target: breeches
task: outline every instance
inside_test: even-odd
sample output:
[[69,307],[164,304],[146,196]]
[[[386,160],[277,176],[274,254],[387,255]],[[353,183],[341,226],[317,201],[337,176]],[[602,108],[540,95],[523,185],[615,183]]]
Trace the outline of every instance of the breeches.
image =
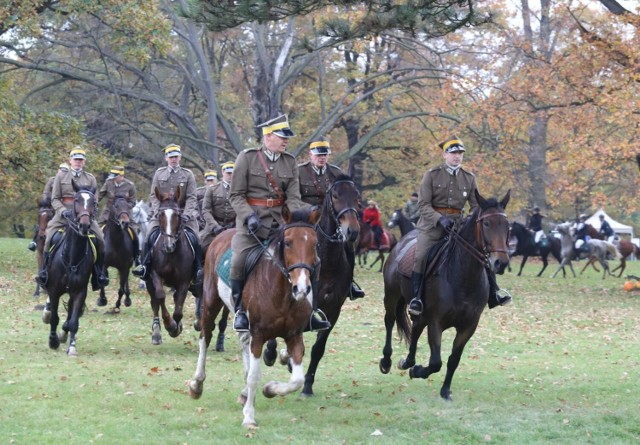
[[428,231],[419,230],[418,233],[415,254],[413,272],[420,273],[424,273],[426,266],[426,259],[429,249],[439,241],[445,235],[443,227],[439,225]]
[[260,244],[253,235],[244,232],[238,231],[233,237],[231,242],[232,252],[230,271],[230,279],[239,280],[243,280],[245,277],[245,265],[248,254],[254,248]]

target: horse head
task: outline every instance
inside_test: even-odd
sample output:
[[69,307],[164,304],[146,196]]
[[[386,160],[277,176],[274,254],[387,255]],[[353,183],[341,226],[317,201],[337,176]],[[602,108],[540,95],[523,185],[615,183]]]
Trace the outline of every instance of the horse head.
[[129,204],[126,197],[121,195],[116,195],[113,200],[110,210],[110,216],[118,225],[122,230],[126,230],[128,228],[130,221],[130,213]]
[[388,223],[388,227],[391,228],[398,226],[401,218],[402,217],[402,213],[401,209],[395,209],[393,213],[391,215]]
[[477,215],[476,224],[476,243],[488,258],[489,265],[497,274],[502,274],[509,263],[508,247],[509,237],[509,222],[505,213],[506,207],[510,199],[510,189],[499,202],[495,198],[485,199],[476,189],[475,193],[480,209]]
[[163,245],[166,252],[171,254],[175,251],[177,242],[181,228],[181,210],[179,205],[180,191],[180,187],[177,187],[176,193],[161,193],[156,186],[154,192],[160,204],[158,208],[158,218],[161,236],[163,240]]
[[360,199],[360,194],[353,180],[347,175],[339,175],[327,191],[324,204],[325,212],[333,217],[336,227],[336,236],[343,241],[354,242],[357,240],[360,229],[358,218],[358,211]]
[[90,227],[95,213],[97,201],[95,195],[95,187],[86,188],[78,186],[74,180],[72,180],[72,185],[75,192],[73,204],[73,211],[74,219],[78,229],[78,233],[84,236],[88,236]]
[[311,289],[311,282],[318,259],[316,247],[318,242],[316,230],[316,225],[321,217],[321,210],[316,208],[311,211],[300,210],[292,213],[285,204],[282,210],[282,214],[285,224],[282,230],[280,244],[281,259],[284,267],[292,284],[292,295],[294,300],[298,301],[306,297]]

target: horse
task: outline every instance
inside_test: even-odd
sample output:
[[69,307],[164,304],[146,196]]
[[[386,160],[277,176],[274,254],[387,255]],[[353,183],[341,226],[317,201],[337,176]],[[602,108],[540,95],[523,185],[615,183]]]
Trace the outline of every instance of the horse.
[[[152,326],[152,345],[161,345],[162,339],[159,317],[159,313],[161,309],[164,327],[171,337],[177,337],[182,331],[183,306],[194,273],[193,266],[195,253],[186,235],[181,216],[185,198],[181,192],[181,188],[177,187],[175,193],[161,193],[156,186],[154,192],[159,202],[158,213],[160,233],[152,249],[151,269],[145,282],[154,316]],[[164,286],[173,288],[174,311],[171,316],[166,306]]]
[[564,275],[564,267],[569,265],[569,268],[573,274],[574,278],[577,276],[573,268],[572,261],[576,255],[576,251],[574,241],[574,228],[571,222],[565,222],[556,226],[556,229],[561,236],[561,261],[559,267],[552,276],[553,279],[562,268]]
[[535,236],[523,225],[515,221],[511,223],[511,236],[517,238],[517,243],[514,251],[509,254],[510,258],[521,254],[523,257],[517,276],[521,276],[522,271],[528,258],[532,256],[538,256],[542,257],[543,267],[536,276],[540,277],[547,267],[549,253],[560,263],[562,261],[561,252],[561,240],[553,236],[548,236],[539,243],[535,244]]
[[[39,204],[38,219],[38,230],[36,238],[36,249],[38,270],[42,270],[43,257],[43,253],[46,236],[46,228],[48,223],[53,217],[54,211],[51,205],[51,198],[49,196],[40,200]],[[36,298],[40,296],[40,286],[37,282],[33,297]],[[47,292],[44,288],[43,291]]]
[[615,276],[609,269],[607,260],[607,256],[610,255],[615,259],[620,259],[621,255],[615,245],[605,240],[591,239],[585,243],[588,247],[589,251],[588,250],[589,259],[579,274],[582,274],[589,265],[595,263],[595,260],[599,262],[603,268],[603,275],[602,279],[605,279],[607,272],[610,275]]
[[[150,210],[147,204],[142,200],[138,200],[133,208],[131,213],[131,217],[136,224],[138,229],[138,240],[140,240],[140,245],[141,247],[148,233],[149,215]],[[144,289],[145,287],[145,283],[143,280],[139,280],[139,288]],[[138,252],[139,255],[141,252]]]
[[[466,344],[474,334],[489,296],[488,267],[499,274],[503,273],[509,262],[507,247],[509,236],[509,222],[504,211],[510,198],[510,191],[498,202],[496,198],[484,199],[476,189],[475,194],[479,207],[468,217],[463,220],[459,228],[450,231],[448,238],[431,269],[434,273],[427,273],[422,288],[422,297],[425,307],[423,313],[412,320],[414,325],[410,326],[406,307],[412,296],[411,273],[417,233],[411,233],[401,239],[397,246],[390,254],[384,269],[384,296],[386,339],[379,367],[384,375],[390,371],[392,363],[392,332],[395,324],[405,341],[410,343],[408,356],[400,361],[398,367],[409,371],[410,378],[426,378],[442,368],[441,350],[442,333],[453,326],[456,330],[452,351],[447,362],[447,372],[439,394],[444,400],[451,400],[451,383]],[[431,354],[428,366],[415,365],[415,358],[418,341],[425,327],[428,327],[428,337]]]
[[[291,374],[289,382],[270,381],[263,388],[263,394],[270,398],[291,393],[301,388],[304,381],[304,371],[302,363],[304,352],[303,330],[308,324],[312,311],[312,298],[311,279],[314,275],[317,255],[316,246],[318,239],[315,226],[320,216],[320,210],[290,212],[286,205],[281,209],[285,224],[272,236],[246,281],[243,300],[250,323],[249,331],[239,333],[242,350],[246,384],[239,397],[243,404],[243,426],[251,428],[256,426],[255,413],[255,398],[260,376],[260,357],[264,345],[269,339],[281,337],[285,340],[290,357]],[[214,238],[208,249],[205,262],[205,271],[199,354],[195,374],[188,384],[191,398],[197,399],[202,395],[205,376],[206,353],[212,337],[216,317],[224,305],[233,310],[233,304],[230,287],[220,275],[229,261],[227,255],[235,229],[229,229]]]
[[620,255],[620,264],[610,271],[613,275],[615,271],[620,270],[618,277],[621,277],[623,272],[626,268],[626,261],[628,257],[632,254],[634,254],[636,258],[640,257],[640,248],[630,241],[621,239],[616,242],[614,242]]
[[390,218],[388,225],[389,228],[397,227],[400,229],[401,237],[403,237],[410,232],[416,229],[415,225],[404,215],[401,209],[395,209]]
[[[125,297],[125,307],[131,306],[130,290],[129,285],[129,272],[133,264],[134,259],[138,252],[134,252],[134,246],[132,230],[129,225],[130,219],[130,213],[129,204],[125,196],[116,195],[113,200],[109,209],[109,215],[104,229],[105,251],[105,259],[104,266],[106,270],[109,266],[118,269],[119,281],[118,298],[114,310],[115,313],[119,313],[123,294]],[[104,287],[100,287],[100,295],[97,302],[98,306],[104,306],[108,303],[105,294]]]
[[[96,248],[91,239],[92,235],[90,229],[96,203],[95,188],[80,189],[72,179],[72,186],[75,191],[71,216],[59,245],[50,255],[47,268],[49,279],[47,287],[48,298],[42,316],[43,322],[50,324],[49,345],[50,349],[58,349],[61,343],[65,343],[70,332],[67,354],[71,356],[77,356],[76,337],[79,327],[79,319],[83,313],[87,292],[87,287],[96,256]],[[58,309],[61,296],[66,293],[70,296],[66,305],[67,317],[62,326],[62,332],[58,335],[56,331],[59,321]]]
[[389,252],[397,244],[397,240],[394,234],[383,228],[383,235],[380,248],[378,249],[374,239],[374,235],[370,226],[359,219],[360,229],[359,227],[360,236],[355,249],[356,254],[358,258],[358,265],[362,267],[367,264],[368,252],[371,250],[376,250],[378,254],[376,258],[369,267],[371,270],[375,264],[380,260],[380,268],[379,272],[382,272],[384,263],[384,253]]

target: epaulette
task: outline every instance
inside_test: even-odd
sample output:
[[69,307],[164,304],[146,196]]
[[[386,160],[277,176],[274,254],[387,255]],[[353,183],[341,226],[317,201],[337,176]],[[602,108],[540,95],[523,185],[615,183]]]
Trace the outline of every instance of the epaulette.
[[309,164],[311,162],[309,161],[305,161],[307,162],[300,163],[299,162],[298,167],[303,167]]
[[474,173],[471,172],[466,170],[461,167],[460,166],[460,171],[461,171],[467,174],[475,177]]
[[159,172],[167,169],[168,167],[169,166],[164,166],[159,168],[155,171],[158,172]]
[[432,172],[442,169],[442,166],[438,166],[436,167],[435,167],[429,170],[429,172]]
[[281,153],[281,155],[285,155],[291,157],[295,159],[295,156],[294,155],[290,153],[285,151],[286,152]]
[[251,148],[247,148],[243,150],[245,152],[256,151],[261,149],[261,147],[249,147]]
[[94,177],[94,175],[88,172],[85,172],[88,176],[93,177]]
[[191,173],[191,170],[183,167],[181,165],[180,167],[181,169],[186,171],[190,173]]
[[130,180],[126,178],[124,178],[124,180],[125,182],[130,184],[134,184],[133,181]]

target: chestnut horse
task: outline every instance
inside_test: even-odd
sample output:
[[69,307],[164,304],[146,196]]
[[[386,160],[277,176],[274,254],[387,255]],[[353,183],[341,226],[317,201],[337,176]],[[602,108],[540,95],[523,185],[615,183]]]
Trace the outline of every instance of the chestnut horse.
[[[50,195],[45,198],[41,199],[39,203],[38,220],[38,226],[36,240],[36,248],[38,271],[42,269],[43,257],[43,252],[46,236],[46,228],[48,223],[53,217],[54,211],[51,205],[51,198]],[[41,287],[37,282],[33,297],[35,298],[39,297]],[[43,288],[42,290],[46,292]]]
[[[182,331],[183,306],[194,274],[193,266],[195,253],[186,235],[181,216],[185,200],[181,194],[181,189],[178,185],[175,193],[161,193],[156,186],[154,193],[159,201],[158,216],[160,233],[152,249],[151,269],[145,282],[154,316],[152,326],[152,344],[161,345],[162,339],[159,317],[159,313],[161,309],[164,327],[171,337],[177,337]],[[174,311],[172,316],[167,309],[164,286],[173,288]]]
[[[284,339],[290,356],[291,374],[289,383],[273,381],[266,384],[262,392],[268,398],[288,394],[301,388],[304,382],[304,371],[302,363],[304,351],[303,331],[308,324],[312,311],[312,298],[311,279],[314,274],[317,255],[316,247],[318,240],[315,226],[320,216],[320,210],[290,212],[285,205],[281,210],[285,225],[275,232],[254,268],[247,278],[243,295],[243,301],[250,323],[249,332],[240,333],[246,384],[240,395],[243,405],[243,426],[250,428],[255,426],[255,397],[260,378],[260,358],[264,344],[270,339],[280,337]],[[228,260],[225,255],[230,248],[235,229],[229,229],[214,238],[208,249],[205,262],[205,273],[198,360],[195,373],[189,384],[190,397],[197,399],[202,395],[205,371],[207,349],[211,341],[216,317],[225,304],[232,311],[234,306],[229,285],[219,277],[219,265],[223,268]]]
[[[447,372],[439,394],[446,400],[451,400],[451,383],[466,344],[474,334],[489,296],[488,267],[501,275],[510,261],[507,250],[509,235],[509,222],[504,211],[510,197],[510,191],[498,202],[495,198],[485,199],[475,190],[479,208],[463,221],[458,230],[452,230],[431,274],[427,274],[422,289],[424,312],[410,326],[406,307],[412,296],[411,268],[413,264],[412,257],[415,252],[416,231],[401,239],[396,249],[391,252],[384,269],[384,292],[386,340],[379,366],[382,373],[389,373],[391,365],[393,327],[397,324],[398,330],[410,344],[408,357],[400,361],[398,368],[409,369],[410,378],[425,378],[434,373],[439,372],[442,366],[441,349],[442,333],[453,326],[456,330],[452,351],[447,362]],[[415,358],[418,341],[425,327],[428,327],[428,339],[431,353],[428,366],[415,365]],[[402,261],[408,256],[409,261]]]
[[[115,313],[119,313],[123,294],[125,297],[125,307],[131,306],[129,282],[129,272],[133,264],[134,258],[139,252],[134,252],[134,244],[132,236],[138,236],[133,233],[129,225],[130,221],[130,209],[129,204],[125,196],[116,195],[110,205],[108,219],[104,228],[105,252],[105,258],[104,265],[105,269],[112,266],[118,270],[119,279],[118,298],[114,310]],[[98,306],[105,306],[107,303],[104,287],[100,287],[100,295],[97,302]]]
[[[96,202],[95,193],[95,188],[88,189],[80,189],[72,179],[72,185],[75,191],[73,199],[72,216],[69,220],[62,239],[58,241],[59,245],[50,255],[47,268],[49,279],[47,287],[48,298],[42,317],[44,322],[50,324],[49,345],[50,349],[57,349],[61,342],[65,344],[69,332],[71,333],[67,352],[70,356],[77,356],[76,337],[79,327],[79,319],[83,313],[87,292],[87,287],[96,256],[95,252],[96,248],[90,238],[94,236],[89,230],[93,219]],[[58,335],[56,331],[60,319],[58,313],[60,299],[65,293],[69,293],[69,299],[66,305],[67,317],[62,326],[63,331]]]

